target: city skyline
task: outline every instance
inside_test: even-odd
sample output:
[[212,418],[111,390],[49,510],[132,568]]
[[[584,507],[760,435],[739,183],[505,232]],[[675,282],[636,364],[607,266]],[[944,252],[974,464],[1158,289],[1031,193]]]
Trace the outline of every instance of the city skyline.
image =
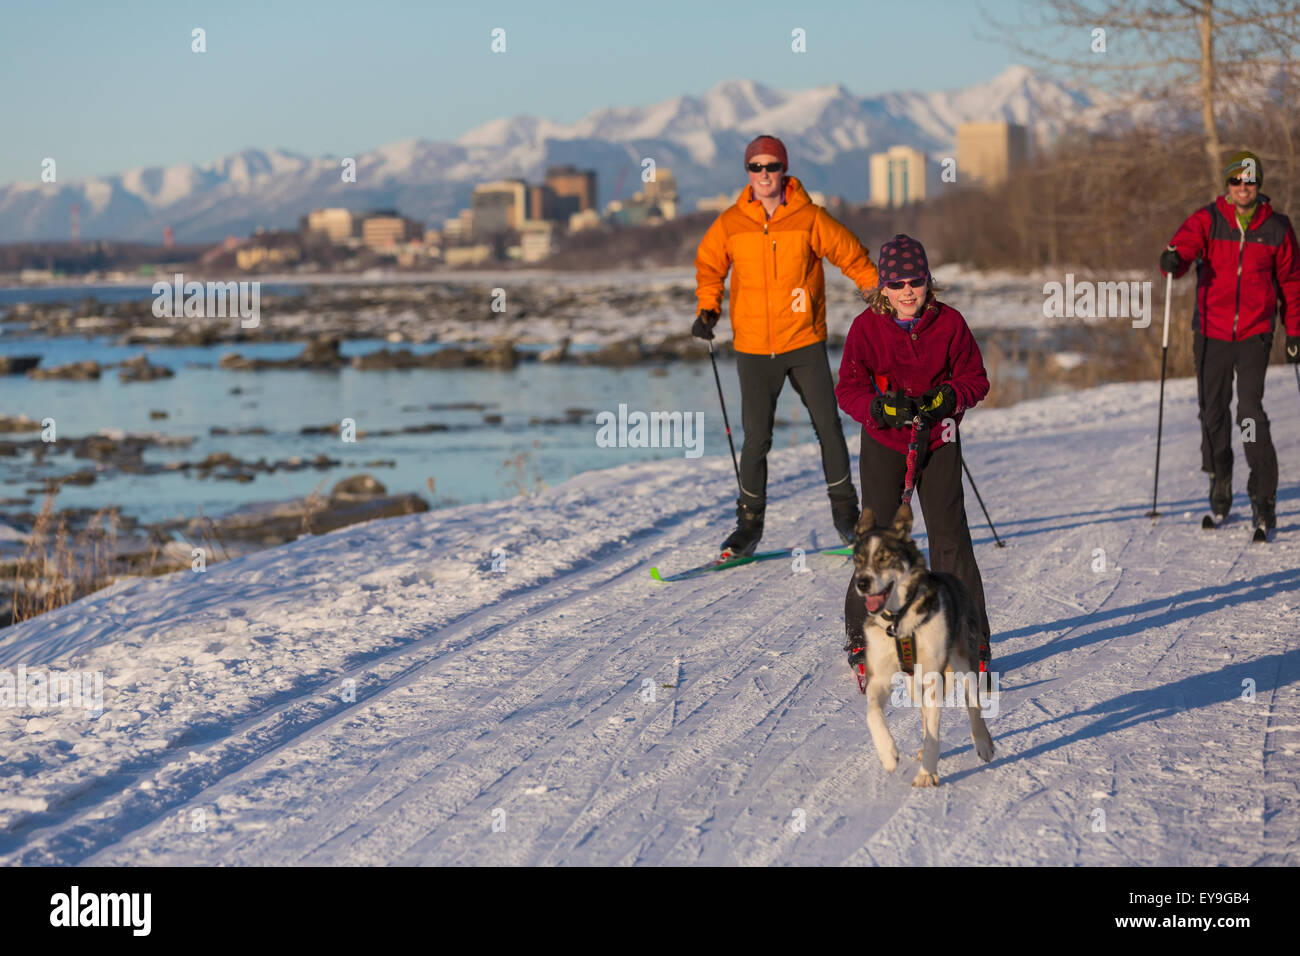
[[[543,16],[535,7],[509,3],[484,11],[396,3],[367,8],[363,17],[344,4],[291,5],[264,10],[247,3],[176,9],[149,1],[118,13],[81,3],[62,4],[52,16],[47,7],[21,3],[8,12],[0,56],[23,98],[9,108],[14,148],[0,158],[0,185],[39,181],[42,158],[58,159],[60,181],[110,175],[132,168],[206,163],[244,149],[282,150],[308,156],[355,154],[407,139],[449,142],[490,121],[526,115],[567,124],[602,108],[637,108],[683,95],[696,96],[722,82],[743,78],[783,91],[841,84],[859,98],[889,91],[955,89],[989,78],[1014,62],[1007,44],[971,38],[989,27],[977,7],[953,1],[912,4],[902,11],[837,2],[795,12],[775,4],[729,4],[703,11],[680,3],[659,4],[651,13],[616,11],[580,1]],[[931,56],[918,58],[877,37],[923,30]],[[991,17],[1014,18],[1018,3],[1006,0],[984,5]],[[953,28],[937,36],[930,26],[939,12]],[[193,52],[192,30],[201,28],[203,52]],[[497,27],[504,52],[491,51]],[[795,53],[797,30],[808,53]]]

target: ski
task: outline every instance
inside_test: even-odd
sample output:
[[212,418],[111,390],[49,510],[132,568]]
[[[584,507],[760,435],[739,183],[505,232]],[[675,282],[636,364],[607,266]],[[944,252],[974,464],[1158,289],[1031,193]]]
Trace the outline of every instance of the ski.
[[[668,583],[687,579],[711,572],[718,571],[750,563],[794,557],[794,548],[756,553],[744,556],[729,556],[725,554],[710,563],[665,576],[661,574],[657,567],[651,566],[650,573],[653,579],[663,583]],[[837,548],[811,549],[803,549],[806,555],[813,554],[851,556],[853,552],[849,545]]]

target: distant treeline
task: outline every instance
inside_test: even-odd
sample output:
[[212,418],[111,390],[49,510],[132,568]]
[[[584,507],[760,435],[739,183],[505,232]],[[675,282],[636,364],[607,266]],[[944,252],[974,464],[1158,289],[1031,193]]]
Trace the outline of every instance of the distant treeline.
[[68,241],[28,242],[0,245],[0,272],[18,272],[25,269],[53,270],[73,274],[107,270],[133,271],[146,264],[184,263],[197,259],[211,244],[176,245],[170,248],[154,244],[100,240],[88,240],[74,243]]

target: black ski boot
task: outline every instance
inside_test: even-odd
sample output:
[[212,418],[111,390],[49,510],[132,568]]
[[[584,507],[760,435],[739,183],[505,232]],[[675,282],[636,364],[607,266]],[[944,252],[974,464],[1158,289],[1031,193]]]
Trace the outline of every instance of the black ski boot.
[[1275,499],[1251,498],[1252,514],[1253,540],[1256,544],[1268,541],[1268,531],[1275,529],[1276,525],[1275,508]]
[[858,501],[856,494],[851,497],[831,497],[831,505],[834,526],[845,546],[851,546],[856,539],[855,528],[859,515]]
[[1276,529],[1275,499],[1252,498],[1252,522],[1254,526],[1258,527],[1262,524],[1267,531]]
[[1216,523],[1220,523],[1229,514],[1232,500],[1232,482],[1231,475],[1225,476],[1216,476],[1212,478],[1209,495],[1210,509],[1215,519]]
[[721,551],[734,557],[742,557],[752,554],[762,536],[764,521],[764,507],[751,508],[743,504],[737,504],[737,527],[723,543]]
[[865,644],[863,636],[861,632],[857,634],[847,636],[843,650],[847,653],[848,665],[854,669],[865,661]]
[[990,639],[988,635],[984,635],[981,639],[979,649],[979,668],[978,683],[984,694],[991,694],[992,690],[990,673],[992,669],[991,664],[991,656]]

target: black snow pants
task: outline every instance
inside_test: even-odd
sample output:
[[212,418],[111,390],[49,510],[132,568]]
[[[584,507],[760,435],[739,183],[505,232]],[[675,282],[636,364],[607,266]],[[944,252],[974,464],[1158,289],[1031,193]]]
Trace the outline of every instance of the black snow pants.
[[1278,462],[1271,438],[1270,423],[1263,407],[1264,384],[1273,337],[1271,332],[1233,342],[1205,337],[1195,329],[1194,356],[1197,372],[1199,415],[1202,427],[1202,469],[1213,476],[1231,478],[1233,468],[1231,398],[1235,370],[1237,390],[1236,425],[1243,428],[1243,445],[1250,472],[1247,488],[1250,497],[1273,501],[1276,495],[1278,480]]
[[736,353],[741,392],[744,439],[739,463],[741,492],[738,502],[752,508],[764,508],[766,499],[767,466],[766,457],[771,447],[775,413],[780,393],[788,376],[809,414],[821,447],[823,469],[831,499],[857,498],[851,478],[851,465],[841,423],[825,343],[819,342],[774,356]]
[[[956,441],[943,444],[916,467],[915,490],[924,518],[928,538],[929,566],[932,571],[954,574],[968,590],[973,600],[986,644],[990,634],[981,575],[975,560],[965,507],[959,434]],[[877,442],[863,429],[859,462],[863,506],[872,508],[877,524],[889,526],[898,508],[906,477],[906,456]],[[849,637],[861,633],[865,616],[864,600],[856,591],[851,576],[845,599],[845,626]]]

